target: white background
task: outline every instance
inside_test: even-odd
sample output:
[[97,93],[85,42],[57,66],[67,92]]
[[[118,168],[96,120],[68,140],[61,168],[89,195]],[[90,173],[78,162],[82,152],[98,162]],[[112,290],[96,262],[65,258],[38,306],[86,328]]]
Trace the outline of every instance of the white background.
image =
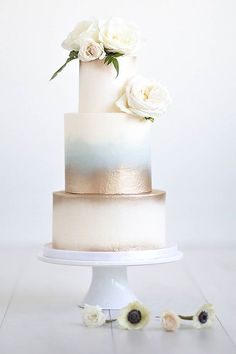
[[235,19],[236,5],[235,0],[170,0],[120,1],[102,0],[96,1],[60,0],[0,0],[0,81],[1,93],[0,116],[1,120],[0,135],[0,188],[0,241],[21,244],[43,243],[51,240],[52,191],[64,188],[63,112],[76,111],[77,103],[78,67],[74,61],[54,82],[49,82],[49,77],[65,60],[67,53],[59,46],[62,40],[78,21],[93,16],[100,17],[117,15],[136,22],[146,38],[146,44],[139,57],[140,73],[161,80],[169,89],[173,102],[171,108],[153,127],[153,186],[168,192],[167,207],[168,238],[183,244],[204,244],[208,246],[235,243],[235,178],[235,126],[236,52],[235,45],[236,23]]

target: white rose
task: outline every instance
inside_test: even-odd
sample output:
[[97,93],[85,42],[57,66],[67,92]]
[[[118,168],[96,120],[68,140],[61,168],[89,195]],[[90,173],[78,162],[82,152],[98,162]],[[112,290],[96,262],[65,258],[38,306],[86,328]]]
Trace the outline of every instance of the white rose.
[[119,18],[112,18],[107,20],[99,22],[99,39],[103,44],[106,50],[110,52],[117,52],[128,55],[134,54],[138,47],[140,43],[140,36],[138,31],[134,25],[126,22]]
[[106,54],[104,50],[103,45],[100,43],[95,42],[93,39],[86,39],[82,44],[79,50],[79,59],[86,62],[98,59],[103,60]]
[[89,305],[86,304],[82,312],[82,317],[84,325],[88,327],[99,327],[103,325],[106,321],[106,317],[102,310],[99,306],[95,306]]
[[165,311],[164,313],[163,311],[161,318],[161,322],[162,328],[163,328],[167,331],[174,331],[178,329],[180,325],[181,319],[180,321],[180,317],[173,312],[169,311]]
[[159,115],[165,112],[170,101],[169,93],[168,93],[167,89],[151,80],[149,80],[139,76],[136,76],[129,81],[125,89],[124,93],[116,103],[117,107],[123,112],[141,117],[153,119],[159,117]]
[[84,40],[90,38],[96,41],[98,40],[98,24],[96,20],[93,20],[89,21],[82,21],[75,27],[73,31],[68,34],[67,38],[63,41],[62,46],[65,49],[70,51],[73,50],[78,51]]

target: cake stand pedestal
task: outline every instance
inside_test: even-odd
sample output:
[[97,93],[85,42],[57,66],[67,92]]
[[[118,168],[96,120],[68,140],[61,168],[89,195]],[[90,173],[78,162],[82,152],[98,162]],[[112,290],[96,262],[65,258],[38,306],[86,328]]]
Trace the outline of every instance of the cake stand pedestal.
[[177,261],[182,258],[182,253],[178,250],[176,245],[169,246],[158,250],[136,251],[108,252],[88,252],[72,251],[53,249],[51,244],[46,244],[38,257],[42,261],[54,264],[62,265],[83,266],[88,266],[92,267],[92,280],[87,294],[80,305],[83,308],[85,304],[94,305],[98,305],[103,309],[117,310],[138,298],[129,287],[127,276],[127,266],[150,265]]

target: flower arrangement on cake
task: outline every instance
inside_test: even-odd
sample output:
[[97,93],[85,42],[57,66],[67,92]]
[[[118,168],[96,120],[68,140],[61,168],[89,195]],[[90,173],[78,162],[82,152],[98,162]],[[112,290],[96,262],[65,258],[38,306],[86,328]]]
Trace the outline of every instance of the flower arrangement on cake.
[[88,20],[79,22],[78,24],[62,43],[63,48],[70,51],[69,56],[64,65],[57,70],[50,79],[55,78],[59,72],[63,70],[66,65],[71,61],[78,58],[82,61],[88,62],[95,60],[104,60],[104,64],[108,65],[112,64],[117,72],[117,77],[119,74],[119,63],[117,58],[124,55],[135,55],[140,44],[140,34],[135,25],[124,21],[123,19],[117,18],[113,18],[105,20]]
[[[62,43],[63,48],[69,51],[69,55],[66,61],[52,76],[50,80],[54,79],[65,67],[71,61],[78,59],[83,62],[89,62],[97,60],[103,61],[105,65],[113,65],[116,71],[116,78],[119,74],[119,57],[124,56],[135,56],[141,45],[141,37],[140,32],[134,24],[124,21],[123,19],[114,17],[114,18],[103,20],[90,20],[79,22],[72,32],[71,31]],[[165,112],[170,102],[170,97],[167,89],[163,86],[153,80],[150,80],[138,75],[132,78],[127,82],[122,94],[115,103],[121,112],[127,113],[133,116],[141,117],[147,120],[153,121]]]

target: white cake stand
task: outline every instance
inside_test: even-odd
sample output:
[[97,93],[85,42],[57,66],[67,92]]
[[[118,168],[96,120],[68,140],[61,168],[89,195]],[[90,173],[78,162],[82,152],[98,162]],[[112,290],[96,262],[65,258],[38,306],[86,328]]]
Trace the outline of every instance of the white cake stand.
[[103,309],[110,309],[112,310],[119,309],[128,304],[128,303],[137,299],[136,295],[132,291],[129,287],[127,276],[127,266],[150,265],[171,262],[181,259],[183,254],[178,250],[176,245],[172,245],[158,250],[134,251],[112,252],[87,252],[60,250],[52,248],[52,244],[46,244],[38,257],[42,261],[54,264],[62,265],[81,266],[92,266],[92,280],[87,294],[80,305],[82,308],[85,304],[98,305]]

